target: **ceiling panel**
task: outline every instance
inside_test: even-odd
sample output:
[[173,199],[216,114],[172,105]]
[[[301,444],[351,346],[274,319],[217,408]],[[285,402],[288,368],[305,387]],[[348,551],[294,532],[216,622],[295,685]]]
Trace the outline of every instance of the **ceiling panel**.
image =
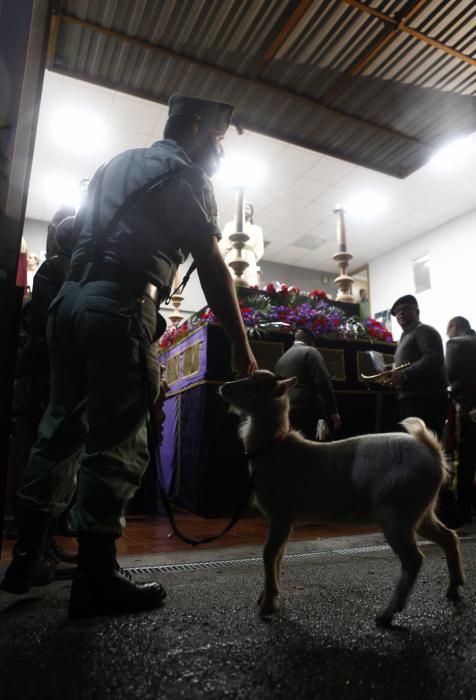
[[[402,180],[310,151],[303,152],[275,139],[247,131],[241,137],[231,130],[225,141],[225,149],[230,159],[236,156],[262,161],[266,171],[263,182],[247,191],[247,197],[255,207],[255,222],[263,228],[265,240],[270,241],[263,259],[333,272],[337,269],[331,256],[336,252],[336,218],[333,212],[336,203],[347,203],[350,197],[364,189],[385,194],[388,207],[372,219],[347,211],[346,218],[348,249],[354,256],[353,266],[362,265],[374,257],[476,208],[476,134],[467,140],[462,158],[453,160],[443,169],[428,165]],[[104,160],[127,148],[148,145],[159,136],[150,134],[166,119],[166,107],[127,96],[47,71],[45,78],[26,215],[35,219],[49,220],[71,190],[76,191],[80,180],[91,176]],[[105,128],[104,139],[95,140],[87,130],[87,124],[80,124],[68,138],[51,127],[53,118],[64,108],[64,95],[68,95],[69,106],[77,110],[86,106]],[[215,177],[215,189],[222,226],[234,217],[234,189],[219,177]],[[294,245],[303,235],[323,239],[327,242],[312,251]],[[137,116],[136,123],[130,122],[133,115]],[[137,130],[123,128],[132,124]],[[79,143],[80,149],[72,148]]]
[[[399,177],[405,177],[426,163],[434,148],[450,138],[476,131],[476,58],[476,5],[473,0],[312,0],[206,0],[163,0],[159,3],[147,0],[63,0],[53,23],[50,47],[50,69],[165,104],[174,91],[230,101],[237,106],[236,118],[245,128],[286,142]],[[300,169],[311,160],[295,151],[289,161],[290,169]]]

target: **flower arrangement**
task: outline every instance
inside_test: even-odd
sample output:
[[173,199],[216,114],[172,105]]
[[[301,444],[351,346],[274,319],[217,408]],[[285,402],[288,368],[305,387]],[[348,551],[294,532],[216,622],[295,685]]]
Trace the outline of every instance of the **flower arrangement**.
[[[370,318],[362,320],[352,316],[347,316],[343,310],[332,304],[325,291],[316,289],[308,293],[294,287],[270,283],[262,291],[256,288],[256,293],[247,292],[245,296],[241,296],[238,290],[240,308],[243,320],[250,336],[259,337],[272,329],[288,329],[292,331],[299,327],[308,326],[317,335],[338,339],[392,342],[393,338],[388,329],[375,319]],[[161,338],[159,346],[163,350],[173,345],[198,327],[209,321],[217,321],[211,309],[207,308],[195,314],[177,327],[173,326],[168,328]]]

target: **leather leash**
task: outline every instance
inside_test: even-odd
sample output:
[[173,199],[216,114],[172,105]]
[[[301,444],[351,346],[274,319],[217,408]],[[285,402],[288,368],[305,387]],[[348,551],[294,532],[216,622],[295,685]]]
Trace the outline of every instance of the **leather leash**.
[[154,405],[147,370],[147,357],[145,347],[145,341],[142,324],[142,316],[141,307],[139,307],[140,346],[139,350],[142,379],[145,389],[149,418],[149,422],[150,432],[154,449],[154,460],[157,469],[159,493],[162,501],[173,532],[178,537],[184,542],[193,546],[210,543],[216,540],[224,535],[233,528],[240,518],[247,506],[254,487],[255,475],[251,474],[249,475],[247,487],[242,499],[240,500],[232,517],[226,526],[217,534],[198,539],[190,537],[182,532],[178,526],[165,488],[163,484],[163,478],[160,457],[160,441],[157,429],[153,419],[154,411]]

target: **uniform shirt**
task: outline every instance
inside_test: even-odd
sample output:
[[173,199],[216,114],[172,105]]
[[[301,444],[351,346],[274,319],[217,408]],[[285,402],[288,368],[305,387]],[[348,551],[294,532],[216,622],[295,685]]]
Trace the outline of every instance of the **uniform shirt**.
[[[172,175],[164,184],[154,187],[141,197],[125,214],[105,243],[101,259],[143,273],[145,280],[167,288],[171,286],[177,266],[183,262],[189,253],[191,243],[196,237],[211,236],[221,237],[217,222],[217,210],[211,181],[202,169],[194,164],[184,150],[173,139],[164,139],[147,148],[129,150],[118,155],[106,164],[100,191],[98,213],[99,228],[103,228],[130,194],[148,182],[163,174]],[[82,267],[91,260],[94,197],[100,179],[98,170],[90,183],[80,237],[72,258],[72,267]]]
[[447,382],[442,339],[436,329],[417,320],[413,325],[402,333],[394,358],[395,367],[410,361],[410,365],[405,371],[406,381],[397,394],[399,398],[415,394],[441,394],[447,392]]
[[447,340],[446,351],[446,362],[449,382],[451,387],[452,394],[459,400],[476,407],[476,335],[472,334],[465,334]]
[[276,364],[276,372],[285,377],[297,377],[297,383],[289,392],[291,407],[318,406],[322,408],[322,417],[338,414],[334,392],[328,372],[321,354],[315,347],[309,346],[297,340],[292,347],[283,354]]

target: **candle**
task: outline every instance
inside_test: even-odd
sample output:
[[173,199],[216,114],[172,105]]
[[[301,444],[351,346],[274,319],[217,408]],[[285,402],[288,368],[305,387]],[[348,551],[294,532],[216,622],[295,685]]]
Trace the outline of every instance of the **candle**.
[[337,240],[340,250],[345,249],[346,242],[346,238],[344,216],[344,211],[341,205],[337,205],[334,211],[338,214],[337,227]]

